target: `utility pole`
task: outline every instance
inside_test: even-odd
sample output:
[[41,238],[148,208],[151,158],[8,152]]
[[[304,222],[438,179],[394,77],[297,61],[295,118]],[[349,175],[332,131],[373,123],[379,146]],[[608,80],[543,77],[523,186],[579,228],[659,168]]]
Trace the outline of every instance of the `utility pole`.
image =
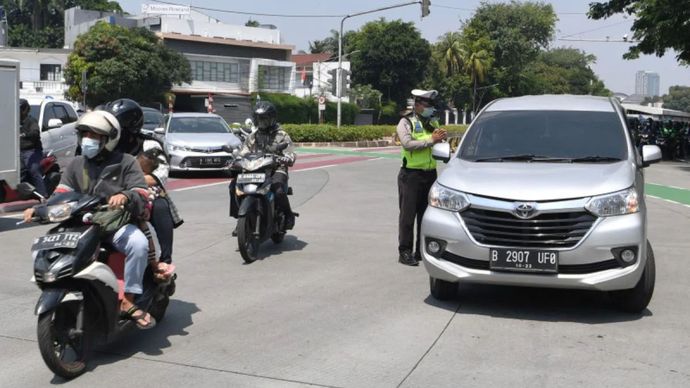
[[421,4],[422,13],[422,17],[428,16],[429,11],[430,0],[424,0],[420,1],[414,1],[371,10],[348,15],[342,18],[340,24],[340,32],[338,38],[338,65],[336,77],[337,119],[337,127],[341,127],[341,105],[342,83],[342,42],[344,21],[349,18],[353,17],[382,11],[401,7],[416,4]]

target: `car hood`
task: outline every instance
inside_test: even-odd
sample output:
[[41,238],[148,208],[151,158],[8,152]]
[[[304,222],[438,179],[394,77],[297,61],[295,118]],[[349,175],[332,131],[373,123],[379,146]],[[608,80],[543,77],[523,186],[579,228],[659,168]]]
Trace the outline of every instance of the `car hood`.
[[438,179],[438,183],[444,186],[471,194],[489,197],[523,201],[543,201],[569,199],[588,197],[622,190],[632,186],[635,178],[635,167],[629,160],[613,163],[581,163],[507,162],[469,162],[457,158],[452,160]]
[[212,147],[229,146],[233,148],[237,148],[241,146],[241,141],[234,135],[230,133],[204,133],[200,134],[194,133],[168,133],[166,136],[166,143],[178,145],[183,145],[194,148],[207,147]]

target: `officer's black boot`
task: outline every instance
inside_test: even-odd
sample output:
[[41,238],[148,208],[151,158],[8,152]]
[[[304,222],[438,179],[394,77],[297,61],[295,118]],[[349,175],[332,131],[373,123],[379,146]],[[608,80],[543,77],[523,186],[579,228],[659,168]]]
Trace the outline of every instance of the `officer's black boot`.
[[417,266],[418,264],[417,260],[413,257],[412,252],[408,251],[402,251],[404,252],[400,252],[399,261],[402,264],[410,266]]

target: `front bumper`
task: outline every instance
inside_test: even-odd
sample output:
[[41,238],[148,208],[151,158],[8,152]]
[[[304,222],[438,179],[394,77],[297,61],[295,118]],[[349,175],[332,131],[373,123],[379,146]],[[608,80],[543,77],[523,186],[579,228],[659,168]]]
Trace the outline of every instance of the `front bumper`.
[[[421,229],[422,239],[422,256],[427,271],[431,277],[453,282],[469,282],[502,285],[578,289],[608,291],[633,288],[639,280],[644,269],[647,250],[644,217],[642,212],[621,216],[601,218],[596,221],[588,233],[578,244],[571,248],[554,249],[559,251],[559,274],[539,274],[516,272],[493,271],[489,269],[489,252],[491,247],[481,245],[474,240],[465,226],[459,213],[428,207],[424,215]],[[623,246],[637,246],[637,262],[624,268],[611,260],[616,260],[610,249]],[[431,255],[426,248],[427,238],[446,241],[445,255]]]
[[190,151],[181,151],[178,150],[167,153],[170,160],[170,171],[224,171],[229,169],[234,158],[232,154],[227,152],[216,152],[206,153]]

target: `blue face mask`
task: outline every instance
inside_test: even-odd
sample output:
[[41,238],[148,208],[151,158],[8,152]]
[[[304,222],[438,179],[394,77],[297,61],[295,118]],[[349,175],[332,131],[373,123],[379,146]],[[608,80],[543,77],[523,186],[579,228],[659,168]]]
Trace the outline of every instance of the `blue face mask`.
[[99,140],[83,137],[81,143],[81,147],[82,153],[86,158],[91,159],[99,153],[100,149],[100,142]]
[[436,112],[436,109],[433,107],[426,107],[422,113],[421,112],[421,116],[425,118],[429,118],[433,116]]

